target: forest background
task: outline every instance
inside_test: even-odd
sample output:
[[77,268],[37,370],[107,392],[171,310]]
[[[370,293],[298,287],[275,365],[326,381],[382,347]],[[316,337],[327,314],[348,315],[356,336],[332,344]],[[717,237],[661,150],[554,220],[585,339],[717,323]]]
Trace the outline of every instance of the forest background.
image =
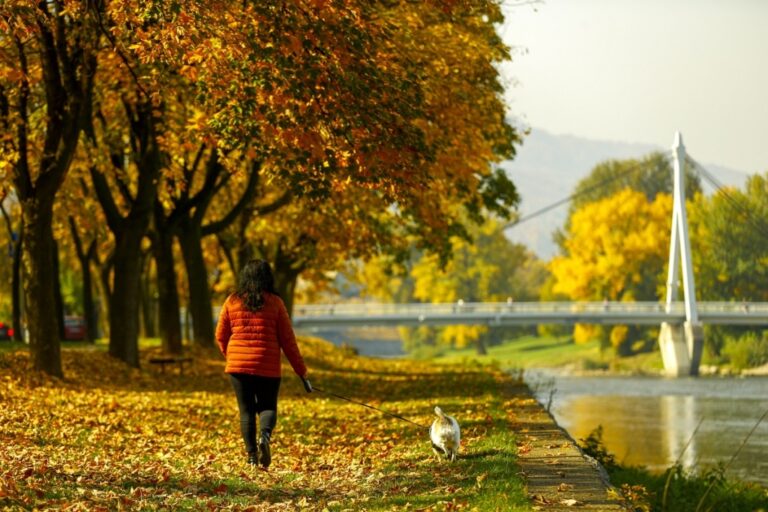
[[[663,291],[669,237],[671,172],[667,155],[655,153],[641,159],[601,163],[577,186],[565,225],[555,234],[561,253],[547,263],[505,236],[519,200],[515,186],[498,162],[513,158],[526,133],[511,123],[496,65],[511,55],[496,33],[503,16],[493,1],[433,2],[290,1],[265,5],[232,5],[226,2],[51,2],[44,5],[18,0],[0,6],[0,195],[5,228],[0,235],[6,264],[0,265],[0,318],[23,326],[36,369],[61,375],[60,347],[66,315],[83,316],[89,339],[107,335],[110,355],[137,367],[139,336],[160,336],[165,352],[181,353],[185,336],[195,345],[211,347],[214,320],[211,309],[232,290],[239,267],[253,256],[270,260],[286,303],[326,300],[335,283],[359,284],[362,296],[387,301],[659,300]],[[695,164],[690,162],[687,194],[699,300],[766,300],[765,277],[768,260],[768,187],[765,176],[753,175],[742,190],[723,188],[710,197],[703,196]],[[519,335],[519,331],[459,326],[403,331],[406,348],[485,346]],[[707,334],[707,350],[715,357],[746,359],[748,366],[768,362],[768,340],[759,330],[718,330]],[[654,349],[655,332],[626,325],[610,328],[575,326],[573,342],[596,339],[619,356]],[[179,310],[187,310],[192,329],[183,333]]]

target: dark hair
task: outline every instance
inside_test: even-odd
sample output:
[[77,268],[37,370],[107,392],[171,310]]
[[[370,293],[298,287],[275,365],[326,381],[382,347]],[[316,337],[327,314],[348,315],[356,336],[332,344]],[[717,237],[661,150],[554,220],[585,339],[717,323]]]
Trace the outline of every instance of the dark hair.
[[244,303],[247,309],[251,311],[256,311],[261,309],[264,304],[264,299],[263,292],[268,292],[277,295],[274,285],[274,279],[270,265],[267,261],[259,259],[254,259],[249,261],[242,269],[239,276],[239,281],[235,295],[239,297]]

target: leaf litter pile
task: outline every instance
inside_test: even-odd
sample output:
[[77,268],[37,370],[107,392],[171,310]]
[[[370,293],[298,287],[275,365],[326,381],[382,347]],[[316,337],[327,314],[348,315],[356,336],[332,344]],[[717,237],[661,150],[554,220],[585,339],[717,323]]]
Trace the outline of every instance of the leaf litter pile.
[[[268,471],[246,465],[235,398],[223,369],[223,359],[215,352],[195,351],[183,374],[169,367],[164,374],[146,362],[156,351],[143,351],[143,370],[129,368],[98,349],[63,349],[65,380],[58,380],[30,370],[29,356],[23,351],[0,353],[0,509],[123,510],[509,510],[517,506],[529,509],[515,461],[515,441],[508,425],[517,399],[515,380],[487,367],[441,367],[407,360],[381,360],[359,357],[316,338],[299,338],[313,385],[364,402],[424,425],[424,429],[321,393],[306,394],[290,367],[284,367],[277,424],[272,443],[272,464]],[[458,463],[438,462],[432,453],[426,428],[432,421],[435,404],[458,418],[462,428],[462,445]]]

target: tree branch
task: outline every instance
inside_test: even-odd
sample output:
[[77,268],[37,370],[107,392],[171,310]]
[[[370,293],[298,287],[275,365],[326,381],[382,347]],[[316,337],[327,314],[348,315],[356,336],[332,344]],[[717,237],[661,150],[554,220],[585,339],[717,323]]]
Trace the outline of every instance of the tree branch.
[[107,223],[113,232],[117,232],[121,223],[123,218],[118,209],[111,192],[107,181],[103,174],[98,171],[93,165],[90,172],[91,177],[97,197],[107,220]]
[[3,197],[0,201],[0,212],[4,218],[9,235],[10,239],[13,240],[13,228],[12,223],[10,219],[10,216],[5,209],[3,202],[5,198]]
[[[203,142],[198,149],[191,167],[185,165],[184,170],[184,177],[187,184],[185,191],[188,197],[189,192],[189,188],[193,177],[198,168],[206,147],[206,146]],[[215,152],[215,149],[212,150]]]
[[69,225],[78,258],[78,259],[83,260],[86,256],[83,250],[82,241],[77,230],[76,224],[74,218],[70,215],[68,218]]
[[[40,167],[42,175],[50,171],[54,164],[56,152],[61,140],[66,118],[66,108],[69,103],[66,98],[60,70],[55,39],[48,26],[39,17],[37,23],[40,32],[41,54],[41,64],[45,86],[46,106],[46,126]],[[47,2],[41,1],[38,5],[46,18],[50,18],[50,14],[47,9]]]
[[281,196],[276,199],[271,203],[265,205],[253,207],[255,213],[260,216],[266,215],[275,211],[281,208],[290,202],[293,197],[292,193],[287,189]]
[[[243,211],[246,207],[253,199],[257,190],[260,176],[261,162],[254,162],[251,171],[247,185],[240,199],[226,215],[222,219],[210,223],[202,227],[202,235],[205,236],[220,232],[231,224]],[[286,198],[286,204],[289,198]]]
[[140,83],[140,80],[124,52],[119,48],[116,40],[112,33],[105,27],[102,19],[100,9],[94,8],[96,16],[96,21],[99,29],[105,36],[112,46],[113,49],[123,62],[133,79],[140,93],[143,95],[149,100],[150,96]]
[[213,149],[206,164],[206,175],[203,184],[198,192],[191,197],[184,206],[183,214],[186,214],[194,208],[196,221],[201,223],[210,201],[217,191],[216,184],[223,168],[218,158],[217,150]]
[[28,105],[30,96],[29,73],[28,64],[23,44],[18,37],[14,37],[15,42],[19,56],[19,65],[22,72],[22,79],[19,91],[18,109],[21,122],[17,123],[17,134],[19,159],[13,167],[13,175],[15,187],[20,200],[24,200],[29,198],[33,192],[34,188],[29,170],[28,149],[28,137],[27,130],[29,123]]

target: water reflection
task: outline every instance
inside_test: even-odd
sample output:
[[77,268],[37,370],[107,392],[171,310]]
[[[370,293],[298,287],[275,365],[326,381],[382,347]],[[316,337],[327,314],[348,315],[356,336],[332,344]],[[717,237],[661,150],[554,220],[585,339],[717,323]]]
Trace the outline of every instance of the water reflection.
[[[768,406],[768,379],[677,379],[574,377],[551,376],[550,384],[557,389],[552,398],[551,410],[560,425],[577,440],[586,438],[595,428],[602,424],[604,443],[620,462],[631,465],[638,465],[661,471],[680,459],[681,464],[688,469],[700,469],[729,461]],[[764,422],[758,427],[731,466],[729,473],[744,479],[758,482],[768,486],[768,423]],[[549,399],[549,390],[539,385],[538,393],[543,403]],[[702,423],[696,435],[691,437],[702,418]]]

